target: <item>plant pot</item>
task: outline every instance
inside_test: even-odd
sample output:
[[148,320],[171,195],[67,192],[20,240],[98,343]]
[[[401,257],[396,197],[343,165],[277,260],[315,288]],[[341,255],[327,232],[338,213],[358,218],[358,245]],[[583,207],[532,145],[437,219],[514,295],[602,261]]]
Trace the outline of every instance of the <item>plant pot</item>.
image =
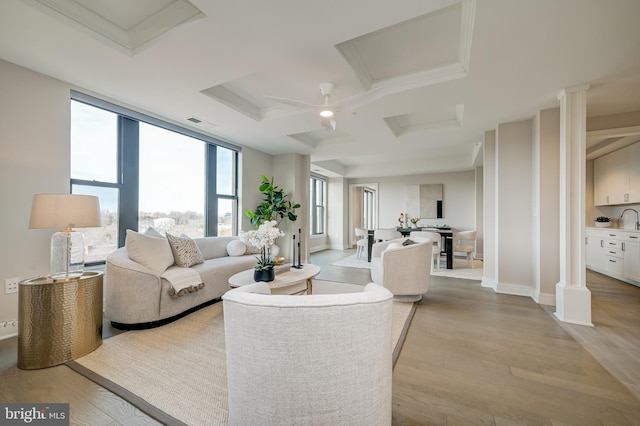
[[612,222],[599,222],[597,221],[593,223],[595,223],[595,227],[606,228],[611,227]]
[[275,270],[273,269],[269,269],[257,270],[258,269],[254,270],[254,281],[257,282],[270,282],[274,280],[275,276]]

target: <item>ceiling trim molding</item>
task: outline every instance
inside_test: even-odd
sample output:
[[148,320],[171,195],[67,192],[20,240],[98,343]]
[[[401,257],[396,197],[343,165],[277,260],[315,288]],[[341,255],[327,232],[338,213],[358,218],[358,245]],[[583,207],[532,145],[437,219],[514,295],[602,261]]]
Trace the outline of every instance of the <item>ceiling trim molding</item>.
[[455,108],[455,117],[450,119],[431,122],[427,122],[413,125],[402,126],[398,118],[401,116],[396,116],[384,118],[384,120],[389,128],[396,137],[398,137],[406,133],[420,131],[427,131],[442,130],[460,128],[462,127],[463,116],[464,112],[464,104],[458,104]]
[[349,64],[367,91],[375,88],[384,89],[384,95],[396,93],[403,91],[436,84],[447,81],[466,77],[469,68],[476,6],[476,0],[463,0],[461,4],[458,55],[458,60],[441,66],[427,69],[423,71],[374,80],[354,41],[349,40],[334,46],[342,55]]
[[316,148],[317,144],[316,140],[310,136],[306,133],[296,133],[298,134],[294,134],[286,135],[290,138],[308,147],[312,148]]
[[374,80],[367,66],[361,56],[354,42],[350,40],[334,46],[341,54],[349,64],[358,78],[361,82],[366,90],[373,88]]
[[260,108],[248,100],[222,85],[217,85],[201,91],[201,93],[235,110],[256,121],[261,121],[263,117]]
[[459,60],[465,71],[468,72],[470,60],[473,34],[473,30],[475,18],[476,0],[463,0],[462,4],[461,13],[459,52]]
[[178,0],[158,11],[149,11],[149,16],[144,19],[128,30],[121,27],[117,23],[104,18],[94,11],[74,1],[66,0],[19,0],[33,7],[69,26],[87,34],[128,55],[132,56],[147,47],[161,35],[185,23],[206,17],[206,15],[187,0]]
[[392,94],[408,90],[427,86],[447,81],[466,77],[467,73],[465,67],[457,61],[450,64],[416,73],[404,75],[396,77],[392,77],[374,82],[373,87],[383,90],[385,94]]

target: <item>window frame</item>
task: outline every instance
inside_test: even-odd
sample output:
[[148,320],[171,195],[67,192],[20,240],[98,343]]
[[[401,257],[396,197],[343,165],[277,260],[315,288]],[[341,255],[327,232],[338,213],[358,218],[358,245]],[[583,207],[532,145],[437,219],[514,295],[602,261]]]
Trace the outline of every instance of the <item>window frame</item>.
[[[117,114],[118,118],[117,144],[117,182],[108,182],[70,178],[70,193],[74,185],[80,185],[88,187],[106,187],[118,189],[118,247],[124,246],[127,229],[138,230],[139,201],[139,121],[170,131],[199,140],[206,144],[205,153],[205,213],[205,236],[216,236],[218,231],[218,199],[231,199],[233,204],[232,219],[233,226],[232,235],[238,235],[238,164],[241,147],[156,118],[71,89],[70,102],[80,102],[89,106]],[[232,194],[217,194],[217,159],[216,154],[218,147],[228,149],[233,152],[232,177]],[[94,262],[100,264],[105,262]]]
[[[318,175],[311,174],[310,179],[310,236],[319,236],[326,235],[326,224],[327,210],[326,206],[327,200],[327,178]],[[317,182],[322,182],[321,189],[321,204],[317,203]],[[320,209],[321,215],[317,214]],[[321,224],[321,229],[319,230],[319,224]]]

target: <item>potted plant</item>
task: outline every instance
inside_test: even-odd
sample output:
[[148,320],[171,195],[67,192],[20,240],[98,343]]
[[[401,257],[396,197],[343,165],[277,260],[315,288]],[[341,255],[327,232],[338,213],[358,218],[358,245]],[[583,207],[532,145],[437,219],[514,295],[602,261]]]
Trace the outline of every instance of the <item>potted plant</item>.
[[261,248],[260,256],[256,257],[257,261],[254,272],[254,279],[256,282],[261,281],[270,282],[275,278],[275,274],[274,267],[276,263],[275,259],[271,255],[271,247],[277,238],[285,234],[276,227],[277,221],[268,221],[261,224],[257,230],[248,231],[242,235],[242,240],[252,246]]
[[246,210],[245,214],[250,220],[253,225],[258,227],[262,224],[269,221],[275,221],[278,227],[283,220],[288,220],[293,222],[297,220],[297,216],[294,209],[300,208],[300,203],[293,204],[287,198],[287,194],[280,188],[274,184],[273,176],[270,180],[263,175],[259,190],[264,196],[264,200],[256,207],[255,211]]
[[595,220],[595,226],[598,227],[610,227],[611,225],[611,220],[609,217],[603,216],[598,216]]
[[415,218],[411,218],[410,221],[412,223],[412,227],[415,228],[417,228],[417,224],[420,219],[419,217],[413,217]]

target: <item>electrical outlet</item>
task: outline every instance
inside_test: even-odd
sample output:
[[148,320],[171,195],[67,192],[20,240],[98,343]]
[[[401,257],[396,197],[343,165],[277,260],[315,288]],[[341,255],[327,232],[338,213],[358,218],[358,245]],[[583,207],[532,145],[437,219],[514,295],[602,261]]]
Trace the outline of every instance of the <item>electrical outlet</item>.
[[19,278],[10,278],[5,280],[5,294],[9,294],[18,292],[18,284],[20,280]]

